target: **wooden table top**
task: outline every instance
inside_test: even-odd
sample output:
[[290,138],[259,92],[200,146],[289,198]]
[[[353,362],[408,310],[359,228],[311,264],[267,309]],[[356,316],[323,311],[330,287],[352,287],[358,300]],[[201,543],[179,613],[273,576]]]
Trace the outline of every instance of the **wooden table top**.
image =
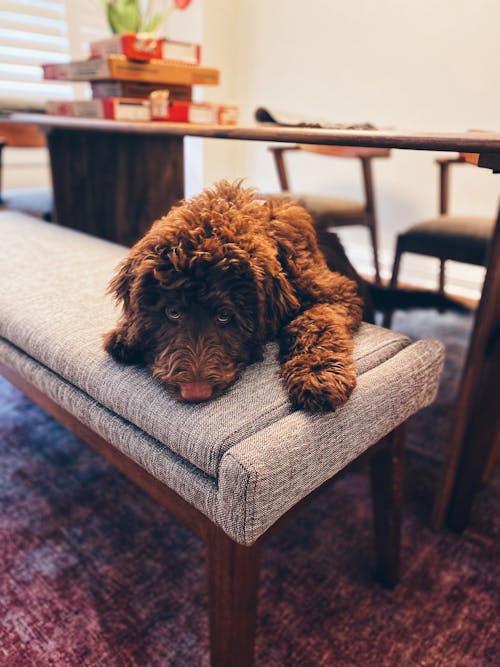
[[56,116],[42,114],[14,113],[9,118],[10,122],[30,123],[47,130],[59,128],[90,131],[155,134],[178,136],[193,136],[206,138],[330,145],[441,151],[457,151],[467,153],[477,153],[500,154],[500,133],[487,131],[455,132],[419,132],[403,130],[348,130],[287,127],[272,125],[237,126],[203,125],[183,123],[147,122],[128,122]]

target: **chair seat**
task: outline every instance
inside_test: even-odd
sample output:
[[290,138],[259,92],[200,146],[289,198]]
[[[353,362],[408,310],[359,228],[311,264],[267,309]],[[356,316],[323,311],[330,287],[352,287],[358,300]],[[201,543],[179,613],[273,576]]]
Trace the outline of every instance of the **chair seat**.
[[413,225],[398,236],[398,249],[402,252],[412,252],[440,258],[479,265],[485,265],[489,242],[492,236],[495,222],[493,218],[470,216],[455,216],[443,215]]
[[337,226],[343,224],[365,224],[366,214],[365,203],[353,200],[314,194],[291,192],[280,192],[282,193],[263,194],[262,198],[281,197],[286,197],[298,202],[308,210],[314,218],[316,227]]
[[105,289],[114,269],[127,252],[127,248],[55,225],[46,225],[31,217],[7,211],[0,213],[0,263],[3,267],[0,288],[0,359],[86,424],[220,525],[236,542],[251,544],[288,509],[424,405],[430,404],[436,393],[443,348],[436,340],[413,343],[405,336],[371,325],[363,325],[355,340],[355,355],[359,379],[350,401],[333,413],[313,415],[292,409],[280,378],[276,343],[268,344],[264,360],[249,367],[229,391],[214,401],[198,405],[180,403],[170,399],[162,386],[154,381],[144,365],[126,366],[117,363],[102,350],[102,334],[114,326],[118,313]]
[[37,215],[41,215],[47,219],[51,215],[53,206],[53,197],[51,188],[41,188],[18,188],[8,190],[2,193],[2,202],[7,208],[14,209]]

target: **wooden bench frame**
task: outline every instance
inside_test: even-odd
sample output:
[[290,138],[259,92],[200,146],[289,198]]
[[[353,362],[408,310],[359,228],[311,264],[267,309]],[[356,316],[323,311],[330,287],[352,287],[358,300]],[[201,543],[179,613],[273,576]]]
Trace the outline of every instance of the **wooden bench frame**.
[[[158,480],[30,383],[14,370],[0,362],[0,373],[49,415],[97,451],[117,469],[164,507],[176,518],[192,530],[205,544],[208,591],[211,662],[212,667],[249,667],[253,666],[254,642],[257,616],[258,584],[261,546],[263,542],[328,484],[329,480],[290,510],[250,547],[240,545],[234,541],[220,528],[171,489]],[[354,464],[367,457],[370,463],[374,518],[376,561],[375,573],[378,580],[387,587],[393,587],[399,579],[401,515],[403,496],[403,457],[404,423],[355,460]]]

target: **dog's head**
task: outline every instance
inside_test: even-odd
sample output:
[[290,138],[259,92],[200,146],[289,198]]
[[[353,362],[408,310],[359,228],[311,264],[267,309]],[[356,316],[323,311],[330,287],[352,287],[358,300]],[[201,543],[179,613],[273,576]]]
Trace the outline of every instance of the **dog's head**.
[[253,191],[223,182],[192,200],[182,202],[154,224],[145,237],[134,246],[109,288],[123,305],[122,326],[151,369],[154,377],[165,384],[175,398],[191,401],[205,400],[220,395],[238,376],[244,367],[261,357],[263,343],[276,332],[280,325],[298,306],[297,299],[280,262],[277,245],[266,231],[269,208],[255,200]]

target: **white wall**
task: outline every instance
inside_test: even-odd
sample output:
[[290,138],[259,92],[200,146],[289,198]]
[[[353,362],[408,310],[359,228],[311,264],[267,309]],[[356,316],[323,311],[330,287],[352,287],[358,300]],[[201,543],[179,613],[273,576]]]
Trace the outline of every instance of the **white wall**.
[[15,148],[5,147],[3,151],[2,160],[2,192],[9,190],[18,188],[39,187],[49,187],[51,184],[50,171],[48,164],[48,158],[46,149],[42,148]]
[[[166,20],[161,33],[172,39],[183,40],[199,43],[204,43],[204,27],[203,23],[204,5],[202,1],[194,0],[185,10],[172,12]],[[202,189],[204,182],[203,149],[203,140],[188,137],[184,139],[185,147],[185,161],[184,165],[185,187],[185,194],[188,198]],[[170,6],[164,2],[157,2],[155,7]],[[201,93],[196,88],[194,94],[195,98]]]
[[[369,121],[381,127],[440,131],[482,128],[500,131],[499,44],[500,2],[494,0],[313,0],[306,3],[298,0],[214,0],[204,3],[204,58],[207,63],[222,68],[222,86],[207,92],[211,100],[234,100],[241,105],[243,123],[253,122],[254,108],[264,105],[342,123]],[[376,186],[384,265],[391,266],[395,234],[411,222],[437,213],[437,169],[432,162],[436,154],[401,150],[375,165]],[[279,187],[267,147],[261,144],[207,141],[205,168],[205,183],[221,178],[247,177],[249,183],[268,192]],[[293,188],[349,196],[359,193],[359,168],[336,159],[302,155],[289,160]],[[455,212],[493,215],[499,202],[500,178],[486,171],[459,167],[453,180],[452,199]],[[351,230],[342,234],[362,268],[368,255],[365,230]],[[431,270],[432,280],[438,264],[425,259],[419,266]],[[468,273],[473,280],[483,275],[480,269]]]
[[[166,22],[166,34],[174,38],[197,40],[203,43],[203,63],[221,68],[221,86],[196,91],[207,99],[239,103],[243,123],[252,123],[255,107],[263,105],[343,123],[369,121],[381,127],[440,131],[482,128],[500,131],[499,44],[500,0],[260,0],[194,0],[186,11],[173,13]],[[401,150],[375,165],[376,189],[382,246],[382,262],[387,271],[391,264],[396,233],[415,220],[435,214],[437,207],[437,174],[431,153]],[[248,183],[268,192],[279,188],[271,157],[263,143],[194,139],[189,141],[186,181],[188,195],[220,178],[246,177]],[[290,163],[293,188],[350,197],[361,191],[358,166],[321,156],[294,156]],[[453,180],[452,197],[455,211],[494,215],[498,202],[500,179],[487,171],[459,167]],[[4,175],[6,188],[49,181],[46,167],[26,166],[24,158],[8,154],[5,159],[11,166]],[[352,258],[363,270],[369,269],[370,254],[365,229],[341,231]],[[455,282],[476,283],[482,277],[481,269],[461,270],[451,272]],[[438,265],[432,260],[418,261],[419,281],[434,280]],[[71,7],[78,4],[89,8],[83,0],[71,3]],[[415,263],[405,261],[403,271]]]

